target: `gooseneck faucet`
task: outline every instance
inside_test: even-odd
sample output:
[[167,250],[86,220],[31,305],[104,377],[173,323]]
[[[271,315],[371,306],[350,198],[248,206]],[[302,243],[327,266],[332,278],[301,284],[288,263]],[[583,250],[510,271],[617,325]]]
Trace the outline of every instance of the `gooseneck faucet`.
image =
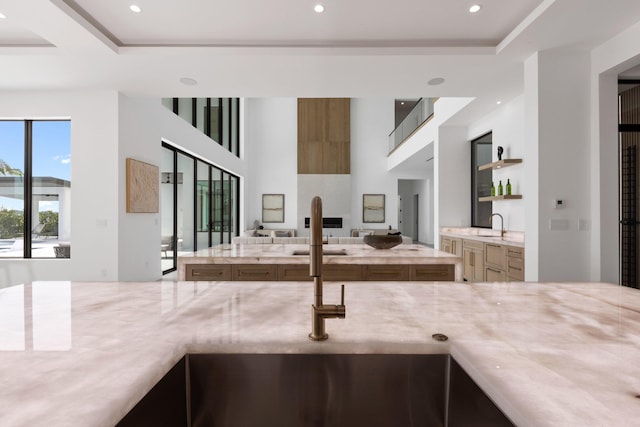
[[330,318],[345,318],[346,310],[344,303],[344,285],[342,285],[341,294],[341,305],[327,305],[323,304],[323,288],[322,275],[323,253],[322,222],[322,201],[320,197],[316,196],[312,200],[311,206],[310,227],[310,274],[313,278],[314,286],[314,303],[312,306],[312,331],[309,335],[310,339],[316,341],[326,340],[329,337],[325,330],[325,319]]
[[490,223],[492,223],[493,216],[499,216],[501,221],[501,235],[500,233],[501,238],[503,238],[505,233],[504,226],[504,220],[501,214],[497,213],[492,213],[490,217]]

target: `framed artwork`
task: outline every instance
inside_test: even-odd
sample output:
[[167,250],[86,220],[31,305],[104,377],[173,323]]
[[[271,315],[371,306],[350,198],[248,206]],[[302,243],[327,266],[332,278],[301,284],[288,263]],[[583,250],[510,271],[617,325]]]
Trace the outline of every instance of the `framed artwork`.
[[385,194],[363,194],[363,223],[385,223]]
[[262,223],[284,223],[284,194],[262,194]]
[[131,213],[159,213],[159,184],[160,178],[158,166],[135,160],[131,158],[126,158],[126,212]]

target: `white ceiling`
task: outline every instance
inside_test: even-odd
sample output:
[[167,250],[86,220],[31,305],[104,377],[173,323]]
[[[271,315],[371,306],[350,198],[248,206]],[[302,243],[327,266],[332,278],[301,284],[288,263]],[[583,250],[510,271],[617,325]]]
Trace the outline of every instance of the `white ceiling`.
[[[472,15],[467,10],[474,0],[400,0],[375,2],[360,0],[317,0],[326,6],[325,14],[313,13],[314,0],[233,0],[224,2],[209,0],[0,0],[0,11],[7,19],[0,19],[0,90],[117,90],[132,96],[292,96],[296,97],[315,96],[415,98],[425,96],[469,96],[478,98],[465,121],[496,107],[495,100],[507,101],[523,90],[523,60],[537,50],[571,47],[591,48],[640,20],[640,0],[478,0],[483,6],[480,12]],[[182,77],[195,78],[199,84],[187,87],[178,81]],[[447,80],[440,86],[430,86],[426,82],[438,76]],[[138,15],[128,9],[134,1],[143,9]]]
[[[135,0],[143,9],[143,13],[133,15],[127,7],[127,2],[115,1],[76,0],[75,4],[67,1],[75,9],[91,16],[113,35],[115,42],[120,45],[173,45],[177,44],[218,45],[283,45],[287,46],[310,45],[354,45],[377,46],[383,45],[494,46],[539,5],[543,0],[483,0],[481,12],[474,14],[467,12],[471,1],[413,0],[380,1],[360,0],[339,1],[335,0],[248,0],[223,2],[195,0]],[[326,8],[323,14],[314,13],[312,6],[321,2]]]

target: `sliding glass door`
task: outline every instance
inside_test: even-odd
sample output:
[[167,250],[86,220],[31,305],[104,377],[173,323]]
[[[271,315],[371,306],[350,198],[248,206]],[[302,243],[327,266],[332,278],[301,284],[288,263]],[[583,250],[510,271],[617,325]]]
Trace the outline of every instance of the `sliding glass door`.
[[161,178],[161,254],[163,275],[176,270],[178,256],[224,243],[230,243],[232,238],[237,235],[239,216],[239,178],[203,160],[199,159],[168,144],[162,143]]

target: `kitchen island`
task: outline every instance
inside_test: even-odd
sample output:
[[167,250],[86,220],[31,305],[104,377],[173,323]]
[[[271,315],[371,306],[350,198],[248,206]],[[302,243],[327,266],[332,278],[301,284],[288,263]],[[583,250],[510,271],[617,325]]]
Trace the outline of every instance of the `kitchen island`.
[[[462,281],[462,258],[455,255],[421,245],[411,244],[402,244],[390,249],[376,249],[364,244],[324,244],[323,248],[324,280],[345,281],[379,281],[383,280],[406,281]],[[289,244],[225,244],[182,255],[178,259],[178,280],[257,280],[298,281],[311,280],[309,273],[309,245]]]
[[[38,282],[0,289],[0,426],[114,426],[185,353],[359,353],[450,354],[517,426],[636,426],[640,417],[640,292],[606,283],[410,283],[364,282],[346,286],[346,318],[327,320],[328,342],[309,341],[312,286],[308,283],[218,282],[88,283],[64,282]],[[339,300],[339,284],[326,283],[325,300]],[[434,333],[446,334],[450,339],[442,343],[431,338]]]

